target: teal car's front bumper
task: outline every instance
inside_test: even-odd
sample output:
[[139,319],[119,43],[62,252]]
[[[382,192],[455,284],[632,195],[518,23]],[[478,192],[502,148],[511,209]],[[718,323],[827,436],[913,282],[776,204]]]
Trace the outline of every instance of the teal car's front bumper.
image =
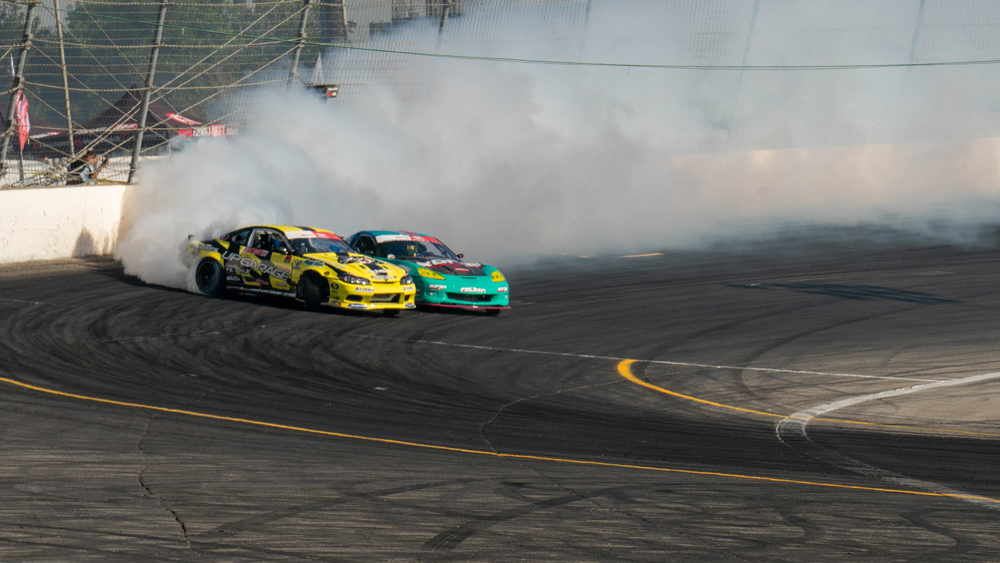
[[445,276],[445,280],[429,279],[413,275],[417,290],[416,304],[424,305],[494,310],[509,309],[509,285],[505,282],[493,282],[489,277]]

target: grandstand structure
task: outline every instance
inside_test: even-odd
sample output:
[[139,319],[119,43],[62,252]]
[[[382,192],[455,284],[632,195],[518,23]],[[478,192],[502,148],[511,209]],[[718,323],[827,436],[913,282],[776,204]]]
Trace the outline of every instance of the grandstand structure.
[[[363,102],[372,87],[389,83],[418,95],[425,93],[426,70],[441,58],[470,59],[482,64],[538,64],[651,69],[661,72],[699,73],[732,93],[732,107],[724,110],[718,128],[736,128],[740,88],[747,88],[747,72],[844,72],[854,68],[917,69],[953,77],[980,93],[971,97],[986,115],[999,112],[997,63],[1000,59],[1000,3],[989,0],[839,0],[835,2],[769,0],[0,0],[0,56],[12,75],[9,89],[0,79],[0,111],[3,115],[0,189],[66,184],[69,165],[90,149],[111,159],[101,181],[131,183],[144,159],[165,158],[200,138],[244,135],[263,99],[304,85],[317,85],[339,105]],[[22,150],[17,100],[27,100],[31,125]]]

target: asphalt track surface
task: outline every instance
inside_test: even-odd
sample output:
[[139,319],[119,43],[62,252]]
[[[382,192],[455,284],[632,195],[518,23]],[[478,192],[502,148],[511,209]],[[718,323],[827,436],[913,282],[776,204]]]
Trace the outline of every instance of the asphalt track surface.
[[7,266],[0,275],[0,561],[845,561],[997,561],[1000,556],[1000,378],[1000,288],[1000,251],[795,245],[791,249],[744,254],[713,252],[596,260],[574,259],[510,271],[514,309],[496,318],[473,314],[412,312],[395,319],[329,311],[310,314],[291,302],[253,298],[213,299],[142,283],[108,258]]

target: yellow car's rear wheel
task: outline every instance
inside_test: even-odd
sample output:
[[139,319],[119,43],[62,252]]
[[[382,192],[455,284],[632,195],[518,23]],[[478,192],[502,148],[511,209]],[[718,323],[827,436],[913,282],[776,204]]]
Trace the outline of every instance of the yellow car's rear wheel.
[[225,291],[224,270],[219,262],[211,258],[204,258],[197,264],[194,275],[197,289],[203,294],[208,296],[217,297],[221,296]]

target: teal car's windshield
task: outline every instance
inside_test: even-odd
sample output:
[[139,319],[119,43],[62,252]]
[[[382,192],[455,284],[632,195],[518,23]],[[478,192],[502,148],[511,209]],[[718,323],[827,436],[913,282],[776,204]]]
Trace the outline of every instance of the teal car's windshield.
[[391,255],[395,258],[400,259],[452,260],[456,262],[460,260],[444,243],[427,240],[418,241],[413,240],[405,241],[386,241],[378,244],[379,256],[384,257]]
[[346,242],[341,239],[325,238],[297,238],[290,241],[293,250],[297,255],[301,255],[313,253],[328,253],[355,252]]

